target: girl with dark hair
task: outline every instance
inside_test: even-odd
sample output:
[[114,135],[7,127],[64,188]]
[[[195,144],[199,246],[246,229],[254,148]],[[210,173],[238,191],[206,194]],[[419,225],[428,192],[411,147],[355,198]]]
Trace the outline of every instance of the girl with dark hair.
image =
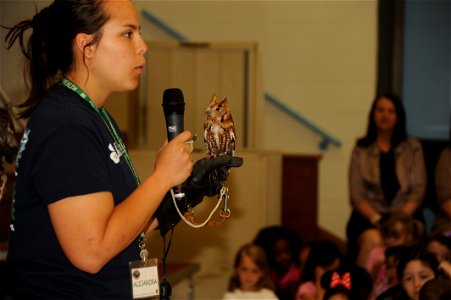
[[422,299],[419,295],[423,285],[429,281],[437,277],[438,273],[438,261],[432,253],[427,252],[413,248],[410,248],[409,252],[401,257],[396,267],[396,271],[398,279],[398,284],[392,287],[377,297],[377,300],[417,300]]
[[325,291],[324,295],[322,299],[325,300],[353,300],[351,297],[352,279],[353,279],[350,272],[346,272],[328,271],[322,275],[321,284]]
[[353,211],[347,225],[347,234],[349,255],[360,265],[364,265],[372,248],[383,243],[378,227],[382,216],[398,210],[413,216],[422,203],[426,186],[426,172],[422,148],[420,141],[407,137],[405,112],[401,100],[393,95],[386,94],[379,96],[374,100],[369,114],[367,134],[358,140],[352,152],[349,173],[350,200],[353,207]]
[[370,275],[362,268],[354,265],[352,266],[345,266],[336,271],[329,271],[323,274],[321,278],[321,285],[325,290],[324,296],[320,299],[327,300],[365,300],[369,299],[372,283]]
[[428,239],[426,246],[427,251],[435,255],[439,263],[439,267],[440,275],[448,279],[451,279],[451,231],[441,232],[439,231],[431,233]]
[[419,294],[422,287],[425,283],[437,277],[439,263],[433,253],[417,251],[408,256],[401,258],[401,259],[397,267],[397,272],[400,283],[407,295],[409,300],[419,300],[420,298]]
[[6,286],[9,299],[129,299],[139,296],[157,294],[155,266],[149,266],[145,249],[145,233],[159,226],[162,235],[179,221],[168,192],[172,187],[187,182],[187,198],[198,203],[208,191],[215,191],[218,186],[211,173],[214,169],[241,165],[242,159],[228,156],[220,159],[204,160],[193,167],[190,144],[185,143],[192,140],[191,132],[186,131],[162,146],[158,152],[153,173],[141,183],[134,168],[118,127],[103,106],[112,93],[131,91],[135,89],[144,70],[147,47],[141,36],[139,13],[130,0],[55,0],[52,4],[38,12],[32,19],[23,21],[9,29],[5,39],[8,49],[18,41],[26,62],[25,76],[31,93],[22,105],[21,117],[29,118],[18,152],[10,238],[7,261],[8,279]]
[[263,228],[258,232],[253,242],[253,243],[262,247],[265,251],[268,261],[270,269],[270,276],[276,288],[276,293],[280,300],[292,300],[296,294],[296,290],[299,284],[300,275],[299,256],[300,246],[302,241],[298,234],[294,230],[276,225]]
[[434,254],[439,262],[446,261],[451,262],[451,231],[447,231],[443,232],[440,231],[436,232],[431,232],[428,237],[426,245],[426,250]]
[[321,241],[312,245],[312,246],[301,275],[301,282],[296,295],[296,300],[309,300],[322,299],[325,291],[321,284],[321,277],[325,272],[337,270],[340,268],[343,259],[342,254],[336,244],[330,241]]

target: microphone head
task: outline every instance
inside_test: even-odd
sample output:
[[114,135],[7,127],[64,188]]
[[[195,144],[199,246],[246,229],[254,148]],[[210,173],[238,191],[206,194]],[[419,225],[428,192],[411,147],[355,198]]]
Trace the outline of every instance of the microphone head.
[[169,88],[164,91],[163,98],[163,104],[162,102],[163,109],[165,114],[169,114],[173,113],[182,114],[184,113],[184,107],[185,105],[184,98],[183,94],[181,90],[177,88]]

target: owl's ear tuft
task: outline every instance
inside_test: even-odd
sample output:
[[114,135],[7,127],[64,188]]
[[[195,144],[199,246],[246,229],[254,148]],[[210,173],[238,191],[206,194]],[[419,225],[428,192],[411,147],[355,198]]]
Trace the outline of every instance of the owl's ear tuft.
[[228,98],[226,97],[217,105],[222,106],[227,106],[228,102]]
[[210,105],[216,104],[217,102],[216,94],[213,94],[210,102]]

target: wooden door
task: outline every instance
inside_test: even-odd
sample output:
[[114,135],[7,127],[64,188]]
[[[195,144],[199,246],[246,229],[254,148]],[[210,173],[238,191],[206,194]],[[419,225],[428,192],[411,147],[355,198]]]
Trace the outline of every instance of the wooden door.
[[316,155],[284,155],[283,160],[282,183],[282,207],[281,218],[283,226],[293,229],[301,236],[304,241],[315,241],[319,239],[318,214],[318,164],[321,157]]

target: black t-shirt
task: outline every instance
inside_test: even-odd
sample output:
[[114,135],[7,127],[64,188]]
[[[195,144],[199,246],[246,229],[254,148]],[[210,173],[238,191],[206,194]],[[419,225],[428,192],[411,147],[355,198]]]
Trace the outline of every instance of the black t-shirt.
[[128,262],[139,259],[138,238],[112,260],[97,274],[86,273],[74,267],[69,261],[63,252],[50,221],[47,205],[67,197],[103,191],[108,191],[112,193],[116,205],[125,199],[137,186],[137,181],[122,155],[118,161],[113,138],[98,113],[84,100],[74,92],[60,85],[55,85],[48,93],[30,118],[20,145],[16,167],[16,184],[14,193],[10,245],[7,261],[10,272],[7,291],[18,299],[131,299],[131,287]]

